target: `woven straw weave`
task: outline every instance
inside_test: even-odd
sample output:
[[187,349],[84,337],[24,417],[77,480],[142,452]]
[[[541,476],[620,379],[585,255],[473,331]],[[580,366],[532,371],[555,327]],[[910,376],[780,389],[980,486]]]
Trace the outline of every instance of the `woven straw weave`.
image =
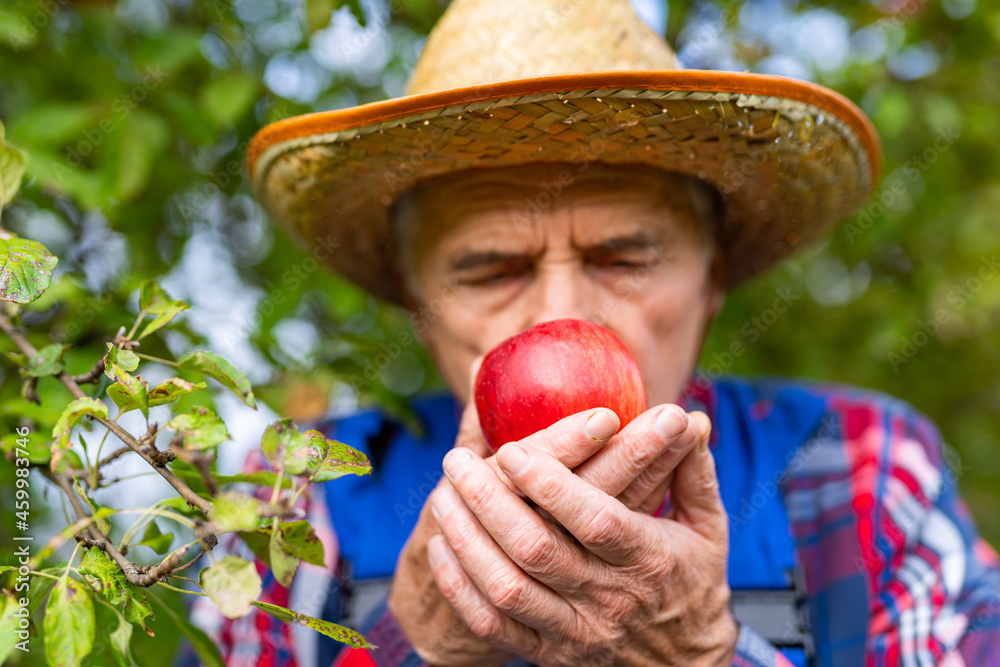
[[[294,135],[260,141],[249,166],[254,186],[270,212],[309,245],[339,243],[329,262],[339,273],[379,296],[399,303],[401,284],[387,211],[399,194],[434,176],[470,168],[541,162],[570,162],[577,171],[593,160],[614,164],[638,163],[689,174],[713,183],[725,197],[725,228],[722,235],[729,288],[772,265],[805,243],[822,235],[863,201],[872,185],[874,134],[861,138],[856,127],[831,111],[828,97],[811,95],[808,88],[795,99],[732,91],[658,90],[654,71],[648,87],[535,91],[545,79],[524,79],[524,94],[445,105],[421,112],[380,118],[335,132],[316,131],[324,117],[307,118],[309,130],[296,135],[295,118],[281,131]],[[488,83],[514,74],[560,72],[594,62],[606,67],[676,69],[673,52],[632,13],[626,0],[455,0],[429,39],[409,87],[425,95],[443,88]],[[509,26],[511,11],[530,5],[558,14],[532,13],[523,21],[523,35]],[[497,56],[495,46],[507,44],[512,34],[522,39]],[[604,8],[600,21],[580,6]],[[494,26],[495,40],[475,26]],[[569,32],[561,45],[552,46],[561,32]],[[508,30],[496,27],[506,15]]]

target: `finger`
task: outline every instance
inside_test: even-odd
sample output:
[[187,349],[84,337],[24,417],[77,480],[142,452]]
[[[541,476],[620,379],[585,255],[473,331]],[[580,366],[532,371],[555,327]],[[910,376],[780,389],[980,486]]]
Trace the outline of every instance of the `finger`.
[[[444,535],[473,583],[494,606],[531,627],[548,630],[567,626],[572,620],[572,610],[567,602],[555,592],[530,576],[511,556],[494,538],[502,535],[507,542],[517,542],[522,536],[530,544],[542,540],[547,549],[542,559],[556,558],[552,551],[564,556],[558,562],[561,577],[565,578],[572,565],[568,558],[570,540],[562,535],[556,535],[522,500],[512,493],[499,481],[491,468],[466,452],[454,451],[445,458],[445,468],[455,488],[445,487],[436,492],[432,500],[432,509]],[[544,532],[534,532],[530,526],[544,526]]]
[[[605,408],[598,408],[584,411],[567,417],[546,428],[527,437],[521,441],[548,453],[562,463],[568,469],[574,468],[589,458],[604,445],[617,431],[620,423],[618,417],[612,410]],[[500,470],[492,456],[487,461],[503,484],[520,497],[524,494]]]
[[[457,472],[455,465],[457,457],[449,455],[445,462],[447,474],[463,505],[503,551],[522,571],[563,594],[578,592],[591,578],[585,569],[587,554],[554,523],[546,520],[544,509],[530,507],[518,496],[508,490],[491,467],[480,461],[473,461],[465,471]],[[449,502],[453,499],[442,493],[436,498],[435,503]]]
[[456,614],[474,634],[512,653],[523,652],[526,647],[536,646],[539,642],[537,633],[502,612],[488,601],[472,582],[444,537],[439,535],[432,538],[428,544],[427,553],[432,575],[444,598],[449,602]]
[[712,541],[725,541],[728,537],[728,519],[720,496],[714,458],[708,446],[711,424],[705,413],[697,412],[691,414],[692,422],[696,422],[700,434],[698,447],[692,451],[678,466],[675,472],[671,493],[675,519]]
[[547,453],[561,463],[568,469],[576,468],[604,446],[609,439],[619,430],[620,420],[615,412],[606,408],[597,408],[583,411],[562,419],[552,425],[521,440],[524,444]]
[[612,496],[618,496],[630,509],[634,509],[655,490],[697,442],[696,434],[690,432],[688,415],[679,406],[668,404],[650,409],[635,419],[608,441],[607,445],[575,470],[576,474]]
[[[459,427],[454,446],[468,448],[475,452],[482,457],[490,456],[492,452],[486,440],[480,422],[474,398],[470,398],[464,409],[459,423]],[[473,360],[471,367],[470,376],[473,387],[469,392],[470,397],[474,397],[474,385],[476,375],[484,357],[480,356]]]
[[548,454],[519,443],[511,443],[498,452],[497,459],[501,468],[522,491],[566,528],[586,549],[606,562],[618,565],[632,564],[642,553],[649,543],[648,525],[639,520],[641,515],[635,514],[616,499],[573,474]]
[[[656,516],[661,507],[663,507],[670,487],[673,481],[674,473],[672,472],[667,474],[656,488],[634,508],[638,512],[652,516]],[[624,503],[627,507],[630,503]]]

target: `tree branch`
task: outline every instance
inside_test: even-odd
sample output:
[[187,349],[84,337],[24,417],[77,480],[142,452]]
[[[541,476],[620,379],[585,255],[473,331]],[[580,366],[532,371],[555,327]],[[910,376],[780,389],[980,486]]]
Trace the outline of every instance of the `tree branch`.
[[[188,548],[179,550],[163,561],[154,566],[136,565],[124,556],[93,522],[84,529],[87,535],[79,534],[75,536],[76,540],[84,546],[100,548],[118,565],[129,582],[140,587],[149,587],[179,566]],[[55,473],[40,467],[43,475],[62,489],[68,498],[76,516],[80,520],[88,519],[91,515],[87,513],[69,483],[67,476],[63,473]]]
[[[207,515],[212,503],[197,495],[171,472],[162,465],[162,458],[157,462],[140,442],[115,422],[104,418],[91,417],[106,427],[148,463],[162,478],[168,482],[189,505],[198,509]],[[0,330],[7,334],[20,350],[30,358],[37,354],[37,350],[18,329],[14,327],[6,315],[0,314]],[[84,398],[88,397],[82,390],[72,376],[63,371],[57,377],[75,398]]]

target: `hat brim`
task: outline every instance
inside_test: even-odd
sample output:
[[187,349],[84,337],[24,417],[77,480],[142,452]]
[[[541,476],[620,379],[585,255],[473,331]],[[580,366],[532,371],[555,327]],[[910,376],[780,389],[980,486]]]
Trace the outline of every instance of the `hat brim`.
[[878,137],[868,118],[847,98],[816,84],[775,76],[696,70],[590,72],[530,77],[399,98],[338,110],[295,117],[267,125],[254,136],[247,151],[248,176],[267,211],[341,275],[381,298],[401,304],[403,291],[388,211],[399,194],[432,177],[465,169],[539,162],[569,162],[583,169],[593,160],[614,164],[641,164],[695,176],[715,185],[725,198],[725,221],[720,240],[729,289],[766,269],[824,233],[864,202],[877,180],[881,159]]

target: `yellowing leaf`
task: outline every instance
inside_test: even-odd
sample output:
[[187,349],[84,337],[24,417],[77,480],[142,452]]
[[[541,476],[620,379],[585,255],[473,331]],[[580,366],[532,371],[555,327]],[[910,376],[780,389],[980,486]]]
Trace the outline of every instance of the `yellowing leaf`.
[[181,368],[198,371],[216,379],[232,391],[248,406],[256,409],[255,399],[250,383],[243,372],[237,369],[228,361],[216,354],[204,351],[196,351],[186,355],[178,361]]
[[209,518],[216,526],[219,532],[226,532],[253,529],[258,526],[259,515],[258,510],[261,502],[252,496],[238,491],[225,491],[217,496],[213,501],[209,514]]
[[107,404],[92,398],[84,397],[75,400],[67,406],[57,421],[51,436],[56,440],[52,444],[53,457],[52,464],[54,467],[62,457],[69,444],[70,434],[75,423],[85,415],[102,418],[108,418]]
[[179,313],[190,307],[182,301],[174,301],[155,281],[144,281],[140,289],[140,309],[146,313],[156,315],[155,319],[144,327],[138,338],[141,339],[166,325]]
[[0,229],[0,300],[23,304],[29,303],[39,297],[49,285],[52,273],[58,261],[42,244],[32,240],[17,238]]
[[230,438],[224,422],[212,411],[198,406],[193,412],[179,415],[170,420],[166,426],[175,430],[182,437],[185,449],[204,450],[214,447]]
[[144,416],[148,417],[149,400],[148,395],[148,384],[139,376],[133,376],[118,367],[115,372],[116,383],[108,386],[107,393],[123,413],[139,408]]
[[4,137],[4,126],[0,121],[0,210],[15,197],[19,189],[25,169],[25,161],[22,153],[7,143]]
[[199,582],[208,596],[219,605],[224,615],[231,619],[239,618],[249,613],[251,605],[262,592],[262,583],[254,565],[242,558],[230,555],[222,558],[217,563],[202,570],[199,576]]
[[96,626],[93,602],[88,591],[75,580],[64,575],[56,584],[50,595],[44,618],[45,645],[44,650],[46,659],[51,667],[77,667],[85,656],[90,653],[93,646]]
[[284,622],[295,622],[302,626],[311,628],[324,635],[355,648],[375,649],[379,647],[371,644],[362,634],[348,628],[322,620],[269,603],[254,601],[253,605]]

